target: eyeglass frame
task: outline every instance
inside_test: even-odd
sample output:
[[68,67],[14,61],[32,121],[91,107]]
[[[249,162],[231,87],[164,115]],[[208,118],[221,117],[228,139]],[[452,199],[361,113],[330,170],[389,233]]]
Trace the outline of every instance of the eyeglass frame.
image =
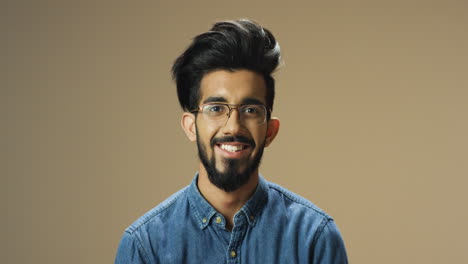
[[271,113],[271,109],[262,104],[230,104],[222,102],[208,102],[210,103],[205,103],[201,105],[196,109],[190,111],[190,113],[203,113],[202,108],[207,105],[225,105],[228,107],[229,111],[226,115],[227,115],[227,117],[225,121],[227,123],[233,110],[236,109],[238,110],[239,107],[252,105],[259,106],[263,107],[265,110],[265,117],[262,123],[257,124],[258,126],[262,125],[266,123],[268,119],[269,113]]

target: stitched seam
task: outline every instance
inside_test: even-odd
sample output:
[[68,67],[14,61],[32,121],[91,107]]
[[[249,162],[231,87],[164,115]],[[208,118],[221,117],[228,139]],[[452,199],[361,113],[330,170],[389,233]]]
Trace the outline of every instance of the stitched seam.
[[323,232],[323,231],[329,222],[333,220],[325,218],[324,218],[321,223],[317,229],[316,234],[315,232],[314,238],[312,242],[312,248],[315,248],[317,242],[319,238]]
[[[191,200],[192,199],[188,199],[189,206],[192,208],[193,212],[193,213],[195,216],[195,220],[199,226],[199,227],[203,229],[205,226],[204,224],[200,224],[199,221],[199,219],[202,219],[202,217],[199,213],[196,207]],[[207,220],[209,220],[208,218]],[[208,224],[208,221],[207,222]]]
[[318,210],[314,207],[306,203],[300,199],[295,198],[297,197],[293,197],[288,193],[274,185],[270,185],[269,187],[277,191],[287,198],[291,201],[304,206],[315,211],[329,220],[330,216],[326,215],[323,211]]
[[138,230],[142,225],[144,225],[152,219],[163,212],[169,208],[178,200],[182,198],[186,193],[186,189],[182,189],[181,192],[170,200],[166,201],[159,205],[162,206],[156,210],[149,215],[145,217],[144,221],[140,222],[139,222],[137,226],[131,226],[126,230],[131,234],[132,234]]
[[142,242],[139,237],[135,232],[135,234],[131,234],[129,233],[135,240],[136,244],[138,248],[142,253],[143,257],[147,260],[144,262],[149,263],[150,263],[150,260],[148,254],[144,248],[142,244]]

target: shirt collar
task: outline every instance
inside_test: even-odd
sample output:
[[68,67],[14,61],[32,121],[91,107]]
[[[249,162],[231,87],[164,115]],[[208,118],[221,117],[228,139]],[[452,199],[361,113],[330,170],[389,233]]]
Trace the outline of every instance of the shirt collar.
[[[193,212],[192,214],[199,225],[200,228],[203,229],[207,227],[210,223],[214,215],[218,213],[205,199],[201,194],[197,186],[198,177],[198,173],[196,173],[194,178],[191,183],[189,187],[188,194],[188,199]],[[267,200],[268,196],[268,184],[266,180],[259,174],[259,182],[255,191],[251,198],[247,202],[240,210],[237,214],[243,213],[248,222],[251,226],[255,226],[257,219]]]

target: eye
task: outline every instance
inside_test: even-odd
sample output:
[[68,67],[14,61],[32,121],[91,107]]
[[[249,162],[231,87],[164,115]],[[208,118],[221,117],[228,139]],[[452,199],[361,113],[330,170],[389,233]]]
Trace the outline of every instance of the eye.
[[252,107],[248,107],[244,109],[244,112],[247,113],[256,113],[258,110],[256,108]]
[[211,112],[219,112],[221,111],[221,107],[218,105],[212,105],[214,106],[210,106],[208,110]]
[[242,112],[245,114],[250,115],[257,115],[261,113],[261,106],[255,105],[245,105],[243,108]]
[[225,108],[225,106],[220,104],[210,104],[205,106],[203,112],[207,113],[211,115],[213,115],[223,113],[226,111]]

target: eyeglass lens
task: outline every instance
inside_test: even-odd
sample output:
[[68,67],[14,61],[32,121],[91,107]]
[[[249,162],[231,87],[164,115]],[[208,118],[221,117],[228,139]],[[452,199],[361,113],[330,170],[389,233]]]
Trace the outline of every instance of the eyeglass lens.
[[247,124],[251,124],[260,125],[264,123],[266,119],[266,110],[265,106],[261,105],[249,105],[231,106],[227,104],[206,104],[201,107],[201,111],[205,118],[211,121],[218,122],[226,122],[228,118],[233,114],[233,110],[236,109],[238,112],[241,121]]

